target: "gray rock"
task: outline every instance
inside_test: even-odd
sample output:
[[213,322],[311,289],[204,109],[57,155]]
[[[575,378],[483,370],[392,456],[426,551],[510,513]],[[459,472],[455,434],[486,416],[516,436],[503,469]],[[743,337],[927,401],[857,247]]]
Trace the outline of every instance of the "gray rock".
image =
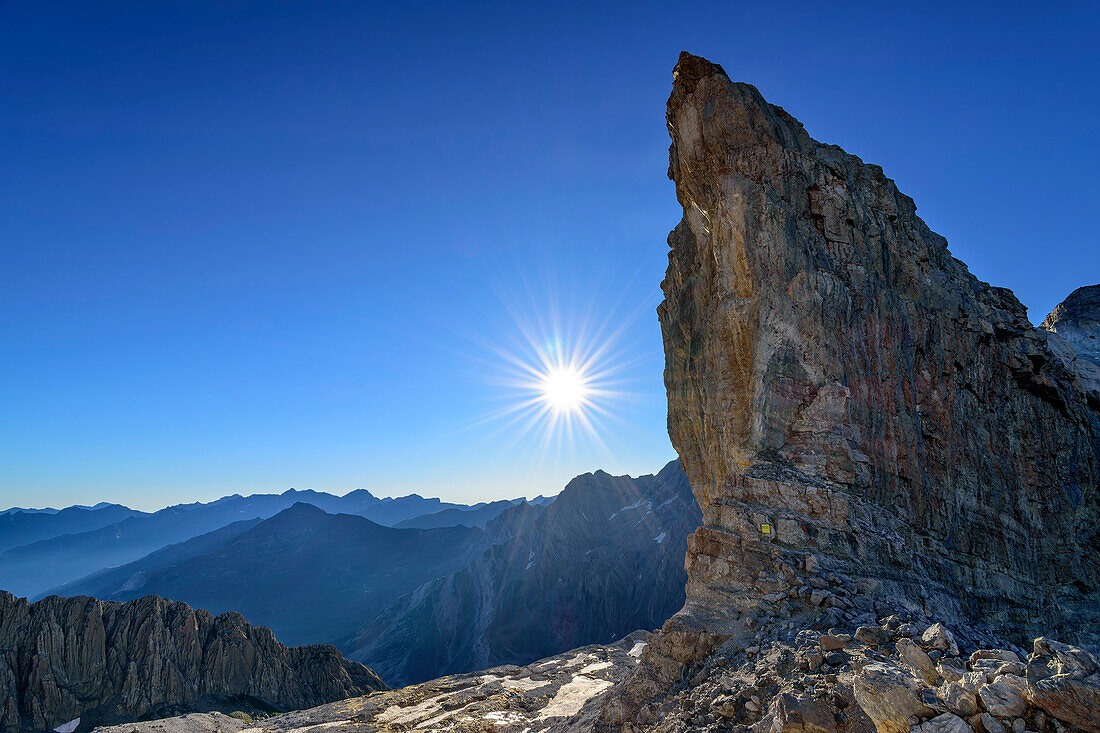
[[935,684],[938,677],[937,667],[928,655],[914,642],[907,638],[902,638],[897,641],[895,645],[899,658],[903,662],[928,684]]
[[976,693],[958,682],[951,682],[944,686],[940,692],[940,697],[946,707],[952,712],[960,716],[969,717],[977,713],[979,709]]
[[934,711],[921,700],[922,687],[916,678],[891,665],[880,663],[866,664],[853,679],[853,694],[860,707],[873,722],[880,733],[908,733],[910,716],[926,717]]
[[1003,675],[990,684],[980,687],[976,693],[983,708],[994,715],[1001,718],[1013,718],[1024,714],[1026,708],[1025,697],[1025,681],[1021,678],[1014,675]]
[[1006,733],[1003,724],[995,717],[991,714],[987,712],[977,716],[978,725],[973,727],[981,733]]
[[953,634],[941,623],[935,623],[924,631],[921,636],[920,641],[923,646],[940,651],[952,657],[959,655],[959,650]]
[[870,646],[878,646],[886,643],[889,639],[889,635],[887,631],[877,626],[859,626],[856,630],[853,636],[857,641]]
[[1072,346],[1078,356],[1100,367],[1100,284],[1077,288],[1042,321],[1041,327],[1056,333]]
[[50,730],[79,716],[85,726],[116,723],[176,711],[234,710],[239,698],[252,698],[275,710],[297,709],[387,688],[380,678],[365,666],[344,659],[332,645],[315,645],[289,648],[278,642],[267,628],[250,626],[239,613],[217,615],[154,596],[124,603],[98,601],[89,597],[63,598],[54,595],[32,604],[0,590],[0,685],[6,696],[0,707],[0,730],[16,733],[26,730]]
[[1033,652],[1027,664],[1025,696],[1028,702],[1058,720],[1091,733],[1100,733],[1100,673],[1096,673],[1096,660],[1085,650],[1044,638],[1034,640]]
[[951,713],[943,713],[911,729],[915,733],[972,733],[971,727],[961,718]]

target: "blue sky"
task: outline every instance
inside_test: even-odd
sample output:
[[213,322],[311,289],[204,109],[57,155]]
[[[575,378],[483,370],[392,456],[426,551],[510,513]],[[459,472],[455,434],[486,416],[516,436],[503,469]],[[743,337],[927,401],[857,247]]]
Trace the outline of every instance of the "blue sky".
[[[707,56],[799,118],[812,135],[881,165],[979,278],[1014,289],[1036,322],[1071,289],[1100,280],[1097,234],[1097,5],[812,3],[473,3],[423,2],[6,2],[0,9],[0,450],[0,507],[117,500],[143,509],[237,492],[366,487],[380,494],[419,493],[466,501],[554,492],[580,471],[654,472],[674,456],[667,438],[657,306],[668,231],[680,217],[667,171],[664,108],[676,56],[683,48]],[[575,342],[582,327],[606,349],[602,363],[618,369],[596,433],[551,440],[491,416],[522,398],[505,380],[506,352],[521,351],[525,331]]]

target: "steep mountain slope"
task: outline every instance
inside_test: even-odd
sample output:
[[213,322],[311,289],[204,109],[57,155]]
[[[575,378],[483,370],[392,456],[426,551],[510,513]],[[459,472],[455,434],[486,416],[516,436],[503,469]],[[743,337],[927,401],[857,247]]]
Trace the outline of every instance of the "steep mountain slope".
[[78,533],[98,529],[130,517],[145,514],[117,504],[104,504],[92,508],[80,507],[71,507],[55,511],[29,511],[14,509],[0,515],[0,552],[19,546],[67,534]]
[[659,312],[665,348],[670,434],[703,512],[703,526],[689,538],[687,603],[650,644],[631,682],[604,704],[608,730],[648,721],[654,706],[690,666],[724,642],[747,645],[762,625],[807,623],[836,614],[917,613],[967,632],[986,630],[1019,645],[1044,632],[1084,645],[1100,644],[1100,398],[1049,331],[1034,328],[1012,292],[978,281],[916,214],[916,205],[876,166],[811,138],[800,123],[749,85],[732,82],[721,67],[685,52],[677,65],[667,110],[670,168],[684,216],[668,238],[671,249]]
[[64,593],[87,593],[103,599],[129,600],[153,593],[217,612],[237,610],[256,623],[270,627],[279,639],[290,644],[331,641],[346,636],[394,598],[463,566],[486,534],[477,528],[453,527],[424,530],[386,528],[357,515],[329,515],[312,505],[300,503],[217,544],[209,536],[199,537],[163,553],[64,587]]
[[309,490],[297,491],[292,489],[282,494],[231,495],[213,502],[172,506],[154,513],[126,517],[100,526],[93,530],[62,535],[12,548],[0,554],[0,588],[20,595],[35,596],[53,587],[76,580],[102,569],[134,561],[166,545],[180,542],[242,520],[270,517],[302,501],[329,511],[357,514],[387,525],[423,514],[461,506],[413,495],[392,499],[378,499],[365,490],[358,490],[341,497]]
[[47,730],[81,717],[81,731],[93,726],[188,710],[236,709],[243,705],[278,710],[302,708],[386,688],[371,670],[342,658],[333,646],[286,648],[266,629],[249,625],[239,614],[231,613],[216,617],[207,612],[152,596],[126,604],[103,602],[88,598],[50,598],[33,604],[0,591],[0,730],[13,733],[29,730]]
[[511,524],[510,539],[488,547],[460,571],[433,581],[390,604],[343,646],[351,657],[381,666],[384,678],[396,685],[503,663],[520,664],[587,643],[612,641],[638,628],[654,628],[682,605],[686,575],[682,567],[687,535],[701,520],[685,476],[675,461],[654,476],[614,477],[601,471],[576,477],[544,511],[527,505],[510,508],[487,527],[490,534],[503,524]]

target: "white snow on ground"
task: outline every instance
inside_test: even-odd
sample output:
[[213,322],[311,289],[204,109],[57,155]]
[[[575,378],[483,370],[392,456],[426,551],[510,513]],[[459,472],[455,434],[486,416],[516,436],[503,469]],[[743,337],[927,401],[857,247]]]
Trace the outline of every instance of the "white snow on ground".
[[581,675],[577,675],[568,683],[562,686],[548,705],[539,712],[538,719],[545,719],[555,717],[566,717],[576,715],[587,701],[613,685],[611,681],[600,679],[595,679]]
[[513,711],[494,711],[484,714],[483,719],[493,723],[497,726],[503,726],[525,722],[525,717],[520,713]]
[[[652,503],[647,499],[640,499],[634,503],[627,506],[625,506],[618,511],[606,518],[609,520],[615,518],[622,512],[628,512],[637,508],[643,504],[648,504],[652,507]],[[586,519],[589,517],[583,517]]]
[[642,653],[648,642],[636,642],[630,651],[628,652],[629,656],[636,658],[641,658]]
[[410,725],[418,722],[438,713],[442,710],[439,697],[435,697],[413,706],[403,707],[395,705],[388,708],[376,717],[375,721],[381,723],[392,723]]
[[507,689],[518,690],[523,690],[525,691],[540,688],[551,684],[551,680],[538,681],[528,678],[522,678],[520,679],[511,679],[502,681],[502,685]]
[[663,542],[667,535],[666,532],[661,532],[659,535],[653,538],[654,541],[659,544],[663,543]]
[[333,721],[289,729],[286,733],[303,733],[306,731],[322,730],[322,729],[346,725],[350,724],[351,720],[343,720],[341,721]]

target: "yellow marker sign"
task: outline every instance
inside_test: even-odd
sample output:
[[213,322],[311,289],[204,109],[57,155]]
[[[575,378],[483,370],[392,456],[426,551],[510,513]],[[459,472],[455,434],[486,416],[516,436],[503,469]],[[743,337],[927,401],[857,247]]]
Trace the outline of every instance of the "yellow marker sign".
[[771,534],[772,529],[770,524],[761,524],[760,527],[761,533],[766,534]]

